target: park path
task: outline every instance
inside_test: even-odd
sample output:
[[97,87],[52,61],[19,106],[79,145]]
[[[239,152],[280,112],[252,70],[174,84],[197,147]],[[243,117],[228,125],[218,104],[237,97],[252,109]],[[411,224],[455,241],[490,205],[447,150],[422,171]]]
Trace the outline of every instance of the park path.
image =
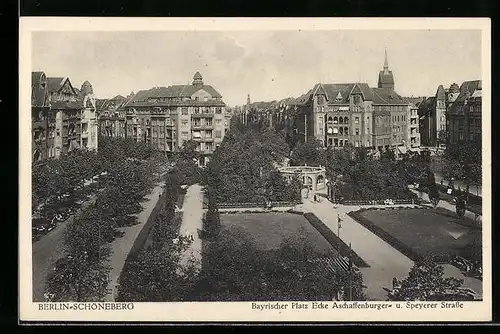
[[[396,276],[399,280],[407,276],[413,264],[411,260],[395,249],[390,245],[347,215],[348,212],[359,210],[360,206],[336,206],[325,198],[321,198],[321,202],[314,202],[309,199],[305,199],[303,204],[298,207],[298,209],[307,212],[313,212],[328,227],[348,245],[351,243],[352,249],[371,267],[367,268],[360,268],[363,278],[364,283],[367,287],[365,292],[368,300],[387,300],[387,292],[382,289],[385,288],[392,289],[392,279]],[[340,217],[341,221],[340,236],[338,232],[338,222],[337,213]],[[415,207],[415,205],[403,205],[410,207]]]
[[109,244],[111,249],[111,254],[108,260],[111,267],[111,270],[109,276],[110,281],[108,285],[109,292],[105,298],[105,301],[114,301],[117,294],[117,286],[118,280],[128,255],[137,237],[144,226],[159,199],[159,195],[162,191],[163,187],[163,183],[158,183],[152,191],[141,204],[142,210],[137,216],[137,224],[132,226],[119,228],[118,230],[124,234]]
[[47,278],[47,276],[51,270],[53,270],[56,261],[64,256],[65,252],[64,245],[64,235],[67,228],[76,215],[80,214],[85,208],[94,203],[97,197],[93,194],[88,200],[83,203],[76,213],[63,222],[59,223],[56,228],[51,231],[32,244],[32,266],[33,302],[41,302],[45,301],[44,295]]
[[198,184],[194,184],[189,187],[184,198],[183,207],[183,216],[180,228],[180,234],[186,236],[184,235],[192,236],[193,240],[190,245],[181,256],[180,261],[180,268],[186,268],[193,260],[196,271],[201,269],[201,260],[202,242],[198,234],[198,229],[202,230],[203,208],[203,196],[202,187]]

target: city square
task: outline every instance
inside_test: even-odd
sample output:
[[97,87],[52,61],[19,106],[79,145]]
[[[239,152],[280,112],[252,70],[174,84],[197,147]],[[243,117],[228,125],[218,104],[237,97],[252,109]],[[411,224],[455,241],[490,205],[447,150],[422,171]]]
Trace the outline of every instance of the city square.
[[[441,32],[366,32],[362,52],[345,42],[343,35],[360,38],[359,32],[261,32],[140,33],[68,34],[61,32],[37,33],[31,78],[31,140],[33,301],[56,302],[309,301],[446,301],[483,299],[482,89],[479,33],[466,30],[463,37]],[[407,36],[424,41],[443,52],[454,45],[446,38],[467,39],[467,63],[462,72],[445,70],[445,63],[421,49],[410,66],[404,61]],[[89,65],[93,57],[71,51],[71,56],[56,52],[58,43],[80,43],[95,51],[112,45],[123,53],[107,53],[99,61],[103,68],[83,71],[70,64],[73,58]],[[349,55],[341,56],[326,47],[335,40]],[[128,66],[139,75],[118,77],[119,66]],[[316,52],[299,56],[296,45],[308,45]],[[158,41],[179,45],[180,50],[164,49]],[[213,39],[214,48],[202,48],[200,41]],[[130,51],[130,42],[152,52]],[[269,55],[258,51],[260,43],[269,46]],[[163,57],[173,62],[164,66]],[[264,64],[272,70],[262,71]]]

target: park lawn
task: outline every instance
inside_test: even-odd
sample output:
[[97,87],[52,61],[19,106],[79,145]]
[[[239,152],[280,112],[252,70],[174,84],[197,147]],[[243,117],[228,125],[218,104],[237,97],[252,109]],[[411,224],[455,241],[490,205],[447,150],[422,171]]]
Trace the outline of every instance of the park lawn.
[[[382,210],[368,209],[356,213],[384,231],[388,236],[371,229],[377,234],[391,244],[391,237],[396,239],[418,256],[430,256],[445,259],[449,256],[457,255],[472,260],[481,260],[481,253],[476,249],[481,249],[481,229],[472,227],[473,223],[465,218],[459,219],[454,213],[443,209],[400,208]],[[368,224],[361,219],[360,223],[369,228]],[[473,243],[477,243],[477,248],[471,247]]]
[[337,252],[331,244],[301,215],[289,213],[254,213],[252,214],[221,214],[220,217],[223,228],[228,229],[241,229],[250,236],[257,247],[263,250],[271,250],[278,249],[283,241],[289,239],[293,239],[295,245],[302,245],[307,242],[312,246],[314,251],[322,255],[336,256]]

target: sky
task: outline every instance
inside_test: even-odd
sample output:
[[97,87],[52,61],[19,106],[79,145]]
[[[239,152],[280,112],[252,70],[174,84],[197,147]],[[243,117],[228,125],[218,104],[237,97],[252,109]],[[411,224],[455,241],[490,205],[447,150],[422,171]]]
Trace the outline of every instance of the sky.
[[37,31],[32,34],[32,71],[45,71],[47,77],[69,77],[72,84],[78,89],[86,79],[92,84],[95,95],[99,98],[108,98],[158,86],[167,86],[175,84],[190,84],[195,71],[201,72],[205,84],[211,85],[223,95],[223,100],[230,106],[245,104],[248,93],[253,101],[269,101],[301,96],[318,83],[342,83],[365,82],[375,88],[377,84],[378,73],[383,67],[384,49],[387,49],[389,68],[393,71],[396,92],[403,96],[433,96],[441,83],[446,88],[454,82],[460,85],[463,81],[481,79],[481,30],[475,30],[316,30],[305,31],[211,31],[121,32],[85,32]]

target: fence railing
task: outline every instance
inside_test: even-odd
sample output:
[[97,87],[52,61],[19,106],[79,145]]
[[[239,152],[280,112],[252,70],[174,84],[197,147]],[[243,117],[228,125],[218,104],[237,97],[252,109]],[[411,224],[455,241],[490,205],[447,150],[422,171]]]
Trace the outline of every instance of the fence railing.
[[391,204],[389,205],[404,204],[420,204],[422,203],[422,199],[416,198],[418,199],[391,199],[369,200],[334,200],[333,202],[334,204],[353,205],[384,205]]
[[[261,208],[268,207],[267,203],[262,202],[260,203],[256,202],[250,203],[221,203],[217,204],[218,208],[221,209],[225,209],[246,208]],[[272,201],[274,202],[270,202],[270,206],[273,207],[292,207],[296,205],[301,204],[301,201]],[[208,203],[204,202],[203,206],[204,210],[208,208]]]

